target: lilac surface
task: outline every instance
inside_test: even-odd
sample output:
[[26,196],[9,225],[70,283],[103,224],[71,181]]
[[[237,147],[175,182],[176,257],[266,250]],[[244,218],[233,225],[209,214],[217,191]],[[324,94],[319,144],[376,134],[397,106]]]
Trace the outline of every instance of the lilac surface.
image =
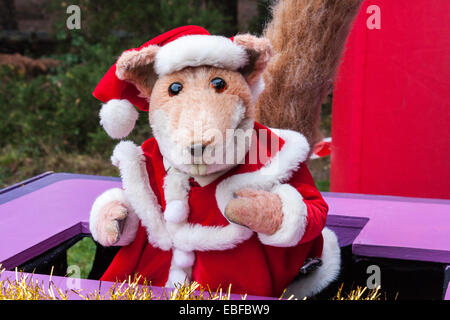
[[369,220],[366,218],[354,217],[350,217],[338,215],[329,215],[327,218],[327,227],[336,233],[340,247],[352,245],[354,241],[359,234],[362,229]]
[[5,192],[10,192],[11,190],[19,188],[34,181],[38,180],[46,176],[53,174],[52,170],[41,174],[28,179],[12,185],[4,188],[2,189],[0,189],[0,194],[7,193]]
[[[62,293],[67,294],[68,299],[73,300],[84,300],[79,294],[85,297],[100,292],[101,296],[105,296],[108,297],[107,293],[114,284],[113,282],[109,282],[84,279],[71,278],[56,276],[52,276],[37,274],[21,273],[27,280],[32,279],[34,283],[39,282],[40,286],[46,290],[50,287],[61,289]],[[169,289],[158,287],[151,287],[153,295],[156,299],[164,299],[169,296],[173,289]],[[20,279],[20,273],[17,274],[13,271],[4,271],[0,276],[0,280],[8,279],[13,282],[16,278],[16,276]],[[273,300],[276,298],[253,296],[248,295],[244,298],[247,300]],[[230,300],[242,300],[242,295],[238,294],[230,294]],[[72,289],[80,293],[78,294],[72,291]],[[53,286],[49,286],[51,280]],[[57,297],[59,296],[54,289]]]
[[364,194],[350,193],[328,192],[322,192],[322,196],[323,195],[328,198],[331,197],[356,199],[375,200],[395,201],[408,202],[434,203],[449,204],[450,200],[446,199],[426,198],[410,197],[400,196],[382,195]]
[[[450,263],[450,201],[412,198],[358,195],[329,193],[323,194],[330,207],[328,225],[337,232],[341,245],[353,244],[353,253],[357,255]],[[0,207],[0,262],[8,269],[15,267],[80,233],[89,233],[88,219],[91,206],[96,197],[107,189],[121,186],[120,181],[113,181],[109,178],[83,175],[53,174],[1,195],[0,199],[7,199]]]
[[85,179],[69,179],[56,182],[0,205],[0,262],[8,269],[23,263],[32,258],[86,230],[82,225],[87,223],[91,206],[97,196],[107,189],[114,187],[120,187],[121,183],[113,181]]
[[450,263],[450,200],[439,200],[374,196],[367,196],[361,197],[357,195],[341,197],[336,193],[329,196],[324,196],[330,208],[329,215],[344,215],[350,217],[364,217],[370,219],[353,242],[353,253],[356,255],[389,258]]
[[94,180],[111,181],[120,182],[120,178],[115,177],[101,176],[86,175],[80,174],[60,173],[56,173],[48,172],[18,183],[12,186],[0,190],[0,205],[27,194],[33,192],[37,190],[45,187],[56,182],[70,179],[74,180],[79,179],[90,180]]

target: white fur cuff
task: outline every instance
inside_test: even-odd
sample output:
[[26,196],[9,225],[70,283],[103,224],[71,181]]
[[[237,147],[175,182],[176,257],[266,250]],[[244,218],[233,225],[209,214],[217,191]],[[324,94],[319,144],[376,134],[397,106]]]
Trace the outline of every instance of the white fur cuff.
[[99,116],[100,116],[100,123],[103,127],[109,136],[115,139],[121,139],[129,135],[133,129],[138,118],[139,114],[135,107],[127,100],[113,99],[102,105]]
[[289,247],[297,245],[301,239],[305,231],[307,220],[307,208],[300,193],[295,188],[288,184],[282,184],[273,188],[271,191],[279,196],[282,202],[283,220],[281,225],[278,231],[271,235],[262,234],[258,234],[260,241],[267,245],[279,247]]

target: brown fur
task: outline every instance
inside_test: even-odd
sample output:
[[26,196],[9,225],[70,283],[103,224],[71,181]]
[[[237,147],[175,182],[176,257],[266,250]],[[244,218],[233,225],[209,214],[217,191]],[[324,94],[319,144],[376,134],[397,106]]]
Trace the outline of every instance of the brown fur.
[[[330,90],[349,30],[352,21],[357,12],[362,0],[286,0],[278,3],[273,9],[273,20],[265,30],[265,35],[272,43],[275,56],[269,61],[272,54],[272,48],[266,39],[260,39],[247,35],[237,35],[235,41],[246,48],[249,58],[249,64],[237,72],[228,71],[211,67],[186,68],[162,77],[155,82],[152,91],[153,77],[152,63],[158,48],[151,48],[138,52],[134,51],[123,53],[117,64],[117,74],[119,78],[129,81],[135,84],[144,96],[150,99],[150,118],[158,109],[168,116],[171,130],[184,129],[193,130],[193,121],[201,121],[205,131],[209,128],[217,129],[223,132],[230,127],[231,117],[239,99],[243,101],[247,117],[252,117],[254,110],[249,87],[265,69],[264,76],[266,87],[257,102],[257,120],[271,127],[295,129],[306,136],[310,144],[314,144],[318,139],[318,124],[320,117],[321,104]],[[229,202],[225,210],[227,217],[236,223],[244,225],[257,232],[268,234],[273,234],[279,229],[283,219],[282,204],[278,195],[260,190],[244,189],[237,192],[237,198]],[[218,93],[209,85],[213,77],[221,77],[227,82],[228,87],[223,93]],[[186,147],[195,142],[212,143],[211,138],[202,136],[203,141],[190,141],[186,135],[173,140]],[[168,93],[169,85],[174,82],[183,83],[183,89],[178,95],[170,97]],[[105,214],[103,220],[108,220],[109,215]],[[110,208],[106,207],[104,212],[108,213]],[[114,229],[108,231],[114,236]]]
[[257,102],[257,120],[268,126],[278,128],[288,128],[301,132],[313,146],[321,138],[318,130],[322,103],[330,91],[343,50],[345,42],[353,20],[359,9],[362,0],[290,0],[280,1],[273,7],[273,19],[266,28],[264,34],[271,42],[275,51],[275,55],[269,63],[264,75],[266,86],[264,91],[260,96]]
[[257,232],[272,235],[280,228],[283,219],[282,204],[280,197],[276,194],[262,190],[246,189],[242,189],[235,193],[237,198],[230,201],[226,207],[225,214],[229,220],[239,224],[244,225]]
[[119,58],[116,64],[116,74],[119,79],[133,83],[141,93],[141,96],[148,98],[151,94],[152,88],[157,78],[156,74],[153,69],[153,62],[160,47],[153,45],[147,47],[140,50],[133,50],[125,51]]
[[[134,84],[140,92],[141,96],[150,100],[150,120],[153,112],[161,109],[168,114],[173,130],[189,132],[194,130],[193,122],[201,123],[205,131],[212,128],[218,130],[225,134],[225,129],[231,129],[230,122],[233,112],[239,100],[243,102],[246,118],[254,118],[254,106],[249,85],[253,84],[265,68],[272,54],[272,47],[267,39],[254,37],[248,34],[235,36],[235,42],[244,47],[249,55],[249,63],[242,70],[233,71],[212,67],[189,67],[157,78],[153,68],[153,63],[159,48],[158,46],[150,46],[139,50],[131,50],[124,52],[118,60],[116,66],[116,74],[118,78]],[[228,86],[224,92],[218,93],[211,87],[210,82],[214,77],[220,77],[224,79]],[[183,90],[179,95],[170,97],[168,93],[169,85],[174,82],[179,82],[183,84]],[[178,140],[184,144],[193,143],[193,141],[185,141],[190,135],[185,135]],[[206,136],[204,141],[194,141],[206,144],[211,142]],[[205,115],[202,119],[201,114]]]
[[240,71],[244,76],[249,84],[253,84],[260,76],[263,72],[267,65],[273,54],[272,46],[269,40],[265,38],[257,38],[249,34],[242,34],[234,37],[234,42],[246,48],[249,59],[249,63]]
[[[231,127],[231,117],[239,100],[242,101],[246,110],[246,117],[253,117],[253,106],[251,103],[251,94],[244,78],[240,73],[213,67],[197,67],[193,68],[188,68],[163,76],[155,83],[151,97],[150,104],[150,118],[152,113],[158,110],[162,110],[169,116],[172,128],[181,132],[192,133],[194,129],[193,122],[195,121],[202,125],[203,130],[213,129],[217,129],[225,134],[225,130]],[[219,77],[225,80],[227,87],[225,91],[218,93],[211,86],[211,80],[216,77]],[[173,82],[180,82],[183,86],[182,92],[175,96],[169,96],[168,89]],[[211,143],[212,137],[204,136],[204,141],[184,141],[186,147],[194,143],[201,143],[207,144]],[[194,136],[190,134],[178,138],[179,142],[185,138]]]

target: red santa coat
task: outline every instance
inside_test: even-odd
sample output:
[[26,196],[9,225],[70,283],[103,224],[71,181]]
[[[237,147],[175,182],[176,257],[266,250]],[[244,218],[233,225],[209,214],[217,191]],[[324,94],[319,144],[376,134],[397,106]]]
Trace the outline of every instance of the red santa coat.
[[[173,228],[166,226],[163,213],[166,206],[166,187],[164,183],[167,174],[156,139],[149,139],[140,148],[129,142],[122,142],[117,146],[112,159],[120,167],[126,200],[141,220],[133,242],[121,248],[101,279],[105,281],[124,281],[129,275],[140,274],[156,286],[164,286],[177,270],[185,270],[188,279],[214,289],[220,287],[226,289],[231,284],[231,292],[254,295],[279,297],[296,276],[307,257],[323,257],[324,238],[322,234],[326,221],[328,207],[315,185],[307,166],[302,162],[306,160],[309,149],[306,139],[296,132],[285,130],[272,131],[256,122],[251,151],[257,149],[257,159],[250,159],[250,151],[247,155],[244,162],[210,183],[202,187],[191,178],[188,193],[189,215],[186,222]],[[230,223],[223,214],[226,205],[236,191],[245,187],[268,190],[277,193],[282,200],[284,217],[280,230],[270,236],[256,233],[243,226]],[[338,264],[336,257],[336,242],[334,237],[333,241],[331,270],[326,260],[324,264],[328,274],[318,272],[312,283],[312,293],[327,285],[336,275]],[[268,139],[261,137],[261,130],[266,132]]]

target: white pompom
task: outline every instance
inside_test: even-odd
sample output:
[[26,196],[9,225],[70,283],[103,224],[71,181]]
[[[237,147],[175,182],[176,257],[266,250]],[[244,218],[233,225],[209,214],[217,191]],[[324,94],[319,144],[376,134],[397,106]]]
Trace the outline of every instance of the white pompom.
[[175,266],[181,268],[185,268],[192,267],[194,263],[195,259],[195,255],[194,252],[190,251],[185,251],[178,249],[174,249],[173,251],[173,255],[172,262]]
[[178,223],[186,221],[187,218],[189,214],[189,210],[188,205],[184,202],[186,201],[178,200],[173,200],[168,203],[164,212],[164,217],[166,221],[174,223]]
[[100,123],[103,127],[109,136],[115,139],[120,139],[125,137],[129,135],[133,129],[138,118],[139,114],[135,107],[127,100],[112,99],[103,105],[100,111]]

